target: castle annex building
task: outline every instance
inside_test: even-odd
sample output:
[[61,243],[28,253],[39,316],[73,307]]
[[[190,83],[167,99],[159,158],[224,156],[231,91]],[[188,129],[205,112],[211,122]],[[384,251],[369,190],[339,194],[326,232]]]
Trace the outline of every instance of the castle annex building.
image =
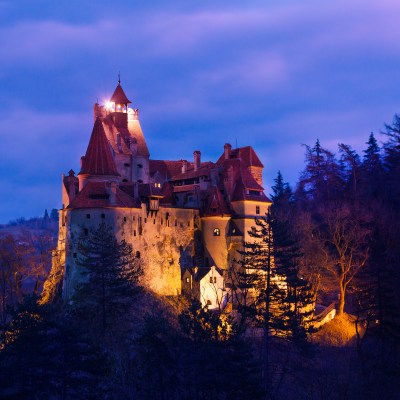
[[196,150],[190,160],[152,160],[139,121],[138,110],[130,107],[130,102],[119,82],[108,104],[104,105],[94,104],[94,125],[85,156],[81,157],[81,168],[77,176],[72,170],[62,178],[62,204],[58,244],[58,250],[64,270],[63,287],[63,298],[70,298],[81,275],[77,262],[79,240],[103,223],[110,226],[119,240],[124,239],[131,244],[137,257],[141,258],[144,270],[143,284],[160,295],[177,295],[183,293],[197,297],[211,308],[216,307],[226,293],[224,278],[243,241],[251,240],[248,234],[257,216],[265,215],[271,201],[265,196],[262,185],[263,165],[251,146],[233,149],[229,143],[221,147],[221,156],[215,161],[202,161],[200,151]]

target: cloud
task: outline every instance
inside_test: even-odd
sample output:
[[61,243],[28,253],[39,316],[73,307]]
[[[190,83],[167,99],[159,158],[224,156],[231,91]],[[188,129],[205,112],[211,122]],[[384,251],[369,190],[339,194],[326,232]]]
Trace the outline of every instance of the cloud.
[[[50,1],[40,1],[42,11],[28,2],[0,2],[0,9],[6,13],[0,28],[0,73],[2,114],[0,160],[0,177],[5,188],[21,198],[7,204],[13,217],[18,210],[29,216],[25,198],[41,210],[46,207],[42,200],[58,199],[60,174],[79,167],[79,158],[85,151],[93,123],[91,112],[92,102],[112,93],[118,71],[122,72],[122,84],[134,106],[140,108],[140,117],[152,156],[156,158],[191,158],[194,149],[202,150],[202,158],[216,160],[225,142],[253,145],[266,166],[267,187],[271,185],[278,169],[282,170],[285,179],[294,182],[303,166],[302,143],[312,144],[319,137],[323,146],[336,150],[337,143],[343,141],[361,151],[371,130],[377,132],[400,106],[397,88],[400,84],[399,25],[400,2],[392,0],[369,2],[359,0],[330,2],[310,1],[216,1],[189,2],[183,1],[128,4],[106,7],[106,2],[80,3],[79,13],[74,2],[46,7]],[[33,185],[48,191],[48,197],[24,189]]]

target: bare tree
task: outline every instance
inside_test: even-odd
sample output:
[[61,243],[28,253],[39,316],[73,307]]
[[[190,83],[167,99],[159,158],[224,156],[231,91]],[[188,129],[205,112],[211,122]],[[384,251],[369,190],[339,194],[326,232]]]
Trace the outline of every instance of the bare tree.
[[338,315],[343,314],[344,310],[346,294],[349,285],[358,272],[367,262],[369,255],[369,243],[370,231],[365,216],[358,210],[346,203],[345,204],[326,206],[319,213],[320,219],[320,223],[317,234],[320,240],[322,252],[326,255],[326,263],[324,266],[335,278],[339,291],[339,298]]

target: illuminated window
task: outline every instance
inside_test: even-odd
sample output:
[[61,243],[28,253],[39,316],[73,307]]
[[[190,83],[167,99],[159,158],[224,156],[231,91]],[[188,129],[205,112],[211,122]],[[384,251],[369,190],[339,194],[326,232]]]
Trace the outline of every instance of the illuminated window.
[[187,284],[188,283],[190,282],[190,278],[188,276],[186,279]]
[[256,214],[260,214],[260,206],[256,206]]
[[213,233],[214,236],[220,236],[220,229],[218,228],[214,228]]

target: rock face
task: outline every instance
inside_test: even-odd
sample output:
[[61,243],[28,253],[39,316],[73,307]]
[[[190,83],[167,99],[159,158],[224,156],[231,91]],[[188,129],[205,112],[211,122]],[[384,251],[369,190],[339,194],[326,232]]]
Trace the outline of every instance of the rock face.
[[186,160],[152,160],[138,118],[138,110],[129,108],[130,103],[119,82],[109,103],[103,106],[96,103],[94,107],[94,125],[86,153],[81,160],[81,169],[77,176],[72,169],[62,180],[62,198],[63,206],[60,212],[59,238],[57,250],[58,270],[62,269],[63,297],[69,300],[82,275],[76,262],[79,254],[79,242],[101,223],[110,226],[119,240],[123,239],[131,244],[137,257],[142,260],[144,272],[142,283],[150,289],[160,295],[176,295],[181,293],[183,273],[197,267],[210,269],[214,266],[224,273],[228,268],[242,242],[249,239],[248,233],[257,216],[265,215],[270,204],[262,189],[262,165],[252,147],[233,149],[229,144],[225,144],[223,153],[217,162],[202,162],[200,150],[194,151],[192,163]]

